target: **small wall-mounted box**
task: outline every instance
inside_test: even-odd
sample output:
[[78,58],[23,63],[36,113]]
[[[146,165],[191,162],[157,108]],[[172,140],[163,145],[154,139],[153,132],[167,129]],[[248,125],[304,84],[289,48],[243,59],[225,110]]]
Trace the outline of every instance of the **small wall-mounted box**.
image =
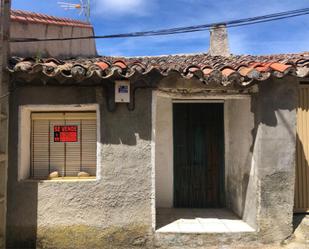
[[115,102],[118,103],[129,103],[130,101],[130,81],[126,80],[118,80],[120,81],[115,81]]

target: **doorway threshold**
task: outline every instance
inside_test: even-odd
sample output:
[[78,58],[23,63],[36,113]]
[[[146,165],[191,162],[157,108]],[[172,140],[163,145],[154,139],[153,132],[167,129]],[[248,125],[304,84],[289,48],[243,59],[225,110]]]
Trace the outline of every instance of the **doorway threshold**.
[[255,232],[255,229],[254,229],[229,210],[224,208],[222,209],[197,209],[175,208],[156,208],[156,232],[161,233],[240,233]]

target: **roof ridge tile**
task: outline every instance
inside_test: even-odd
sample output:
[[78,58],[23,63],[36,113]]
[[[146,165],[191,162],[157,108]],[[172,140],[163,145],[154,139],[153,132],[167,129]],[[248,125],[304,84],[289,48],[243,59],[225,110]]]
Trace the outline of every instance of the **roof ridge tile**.
[[15,10],[11,10],[11,20],[13,21],[37,23],[45,24],[49,24],[65,26],[72,26],[86,28],[93,28],[93,27],[90,23],[78,20],[67,18],[53,16],[40,13],[30,12],[31,11]]

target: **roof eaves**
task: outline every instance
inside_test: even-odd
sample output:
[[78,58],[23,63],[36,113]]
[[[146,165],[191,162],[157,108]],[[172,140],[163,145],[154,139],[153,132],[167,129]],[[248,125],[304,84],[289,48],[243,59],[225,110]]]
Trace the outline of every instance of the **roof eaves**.
[[[253,81],[259,82],[267,80],[271,77],[282,78],[287,75],[296,76],[302,78],[309,76],[309,53],[301,53],[303,54],[267,56],[232,56],[228,57],[212,56],[207,54],[185,55],[162,56],[154,57],[111,57],[105,56],[86,59],[77,59],[61,61],[52,58],[46,59],[42,59],[38,62],[30,58],[25,59],[15,58],[10,68],[12,74],[22,73],[22,75],[43,73],[46,77],[58,80],[56,76],[63,72],[65,76],[62,80],[74,78],[77,71],[84,72],[78,75],[78,83],[93,77],[97,79],[113,79],[118,77],[127,79],[137,75],[142,76],[149,75],[154,72],[161,74],[162,78],[175,73],[186,79],[195,77],[206,84],[214,81],[226,87],[236,81],[241,86],[246,87]],[[40,63],[39,67],[35,66]]]

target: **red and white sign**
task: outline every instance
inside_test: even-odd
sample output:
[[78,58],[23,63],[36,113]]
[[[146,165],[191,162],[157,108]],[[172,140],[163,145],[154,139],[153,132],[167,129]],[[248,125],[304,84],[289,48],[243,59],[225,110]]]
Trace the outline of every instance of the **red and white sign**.
[[64,126],[54,126],[54,142],[78,142],[78,126],[72,125]]

